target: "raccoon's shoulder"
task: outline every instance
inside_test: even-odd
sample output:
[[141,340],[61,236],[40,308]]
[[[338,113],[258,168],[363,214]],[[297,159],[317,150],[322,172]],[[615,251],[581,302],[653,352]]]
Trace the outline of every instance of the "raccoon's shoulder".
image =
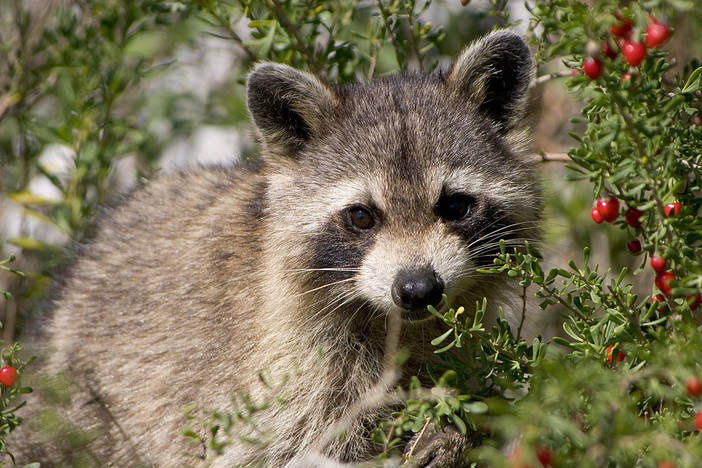
[[183,223],[191,223],[202,217],[210,216],[213,209],[219,207],[231,207],[238,212],[245,212],[247,217],[260,218],[263,211],[263,194],[265,187],[261,175],[260,163],[226,166],[214,166],[183,169],[172,173],[159,174],[150,180],[143,182],[112,206],[105,207],[97,219],[96,227],[98,231],[115,227],[127,231],[156,224]]
[[125,256],[132,252],[142,257],[159,256],[163,258],[171,257],[173,251],[194,248],[226,227],[238,226],[233,235],[250,238],[252,232],[257,231],[265,209],[265,186],[259,164],[237,164],[230,166],[191,168],[171,173],[157,175],[153,179],[143,182],[115,203],[102,209],[85,235],[73,244],[72,253],[73,262],[65,268],[74,271],[73,264],[89,262],[91,258],[104,265],[112,260],[117,264],[125,261]]

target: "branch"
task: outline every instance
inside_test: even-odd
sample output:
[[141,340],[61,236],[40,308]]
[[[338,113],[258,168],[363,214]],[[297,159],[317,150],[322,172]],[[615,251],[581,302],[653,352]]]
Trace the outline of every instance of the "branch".
[[541,85],[551,80],[555,79],[568,77],[572,76],[572,71],[568,70],[569,71],[556,72],[540,76],[535,78],[530,84],[530,89]]
[[398,65],[401,69],[405,69],[404,59],[402,53],[401,46],[397,42],[392,30],[392,28],[388,21],[390,14],[384,6],[381,0],[377,1],[379,11],[380,11],[382,19],[394,50],[396,58]]
[[569,157],[567,153],[551,153],[541,152],[533,157],[538,162],[572,162],[571,158]]
[[222,35],[212,32],[206,32],[211,36],[218,38],[235,41],[239,46],[243,50],[250,60],[255,61],[259,59],[258,55],[255,53],[248,47],[244,44],[241,38],[234,30],[231,26],[230,22],[223,17],[216,11],[214,9],[213,5],[207,4],[206,11],[216,19],[220,26],[228,32],[228,36]]
[[399,346],[401,327],[401,318],[399,312],[391,312],[387,317],[387,331],[383,364],[383,374],[376,384],[363,395],[346,411],[344,415],[330,426],[305,456],[306,461],[310,462],[313,458],[322,456],[325,447],[341,434],[368,409],[385,404],[402,401],[398,392],[391,392],[390,389],[396,384],[399,377],[399,370],[397,364],[397,354]]
[[293,42],[298,50],[306,59],[312,71],[316,74],[320,74],[322,70],[322,67],[316,59],[314,52],[309,50],[300,36],[299,30],[296,25],[291,22],[284,9],[278,0],[271,0],[276,14],[283,28],[291,34],[294,40]]

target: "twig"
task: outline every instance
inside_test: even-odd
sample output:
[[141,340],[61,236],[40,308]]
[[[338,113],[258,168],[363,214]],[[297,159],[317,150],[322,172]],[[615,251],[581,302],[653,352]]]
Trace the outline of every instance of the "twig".
[[229,22],[215,11],[212,5],[208,5],[207,10],[218,22],[220,26],[228,32],[229,36],[225,36],[210,32],[209,35],[220,38],[230,40],[234,40],[246,54],[250,60],[255,61],[259,59],[258,55],[243,43],[243,41],[240,36],[236,33]]
[[561,72],[556,72],[540,76],[535,78],[530,84],[530,88],[536,87],[545,83],[551,80],[561,78],[572,76],[572,71],[563,71]]
[[299,29],[291,22],[284,9],[278,0],[271,0],[271,2],[274,7],[275,12],[281,24],[293,37],[295,46],[298,50],[306,59],[312,71],[316,74],[321,73],[322,68],[316,59],[313,51],[310,51],[303,41],[300,36]]
[[[642,342],[646,342],[647,341],[642,331],[640,323],[640,318],[639,311],[637,307],[633,307],[634,314],[633,321],[637,333]],[[627,310],[628,308],[620,299],[614,292],[614,290],[610,287],[608,287],[611,296],[619,307],[623,310]]]
[[305,457],[322,455],[324,449],[332,440],[340,435],[367,409],[394,402],[401,401],[399,393],[389,391],[396,383],[399,377],[399,372],[397,364],[397,354],[399,346],[401,327],[401,318],[399,312],[391,312],[387,317],[387,332],[385,344],[385,351],[383,361],[383,374],[377,383],[356,401],[345,413],[342,417],[330,426]]
[[525,321],[526,313],[526,292],[527,286],[522,286],[522,292],[521,296],[522,300],[522,306],[521,319],[518,328],[517,332],[516,341],[518,342],[520,341],[522,329]]
[[411,457],[412,456],[417,445],[421,439],[425,431],[429,425],[431,421],[431,417],[426,417],[424,425],[413,444],[410,450],[407,454],[407,456]]
[[415,24],[413,19],[414,9],[413,7],[408,13],[408,18],[409,34],[411,39],[412,47],[416,56],[418,64],[418,68],[420,71],[423,70],[423,60],[420,48],[419,39],[415,34]]
[[405,69],[404,59],[402,54],[401,47],[397,42],[390,25],[388,19],[390,15],[386,9],[383,5],[382,0],[378,0],[377,2],[379,10],[381,14],[385,28],[390,38],[391,43],[393,47],[398,65],[401,69]]
[[378,57],[379,48],[380,48],[378,41],[374,40],[372,43],[373,51],[369,63],[369,67],[367,76],[368,80],[372,79],[374,74],[375,69]]
[[567,153],[548,153],[542,152],[536,155],[535,154],[535,159],[539,162],[572,162],[571,158],[569,157]]

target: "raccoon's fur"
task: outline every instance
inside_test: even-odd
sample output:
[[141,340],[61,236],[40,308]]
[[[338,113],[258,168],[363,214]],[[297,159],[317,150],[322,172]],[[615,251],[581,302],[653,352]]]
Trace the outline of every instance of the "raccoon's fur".
[[[63,373],[77,393],[54,409],[67,426],[88,429],[92,438],[83,449],[97,464],[171,466],[198,464],[179,432],[186,425],[181,409],[192,402],[205,409],[227,410],[234,391],[249,392],[255,400],[265,400],[272,393],[257,376],[262,369],[275,381],[287,376],[284,402],[254,415],[258,429],[271,438],[266,445],[234,444],[218,459],[199,452],[216,465],[306,466],[313,464],[312,448],[330,459],[344,461],[369,460],[378,450],[367,435],[378,418],[389,416],[389,405],[369,405],[352,418],[340,436],[319,447],[331,428],[382,379],[389,313],[403,316],[399,345],[412,353],[402,369],[400,384],[415,374],[428,384],[425,365],[435,359],[430,343],[443,329],[425,310],[446,294],[452,305],[471,305],[486,295],[493,315],[498,306],[519,309],[506,278],[475,273],[477,267],[489,265],[501,237],[514,244],[539,238],[540,197],[536,174],[527,152],[523,118],[531,68],[529,50],[517,35],[505,31],[493,33],[466,49],[448,69],[429,76],[403,76],[337,88],[285,65],[258,64],[248,78],[248,104],[261,141],[260,162],[160,176],[134,192],[100,222],[94,240],[83,246],[56,300],[43,334],[42,370]],[[43,461],[42,467],[73,459],[59,444],[42,439],[41,424],[29,422],[10,442],[19,448],[19,462]],[[439,432],[419,462],[433,466],[460,465],[464,444],[449,432]],[[50,404],[32,400],[29,408]]]

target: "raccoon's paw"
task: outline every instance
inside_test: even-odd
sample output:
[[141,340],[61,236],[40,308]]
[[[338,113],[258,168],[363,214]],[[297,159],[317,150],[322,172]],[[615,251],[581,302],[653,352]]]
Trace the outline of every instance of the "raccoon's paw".
[[474,432],[463,436],[455,426],[447,425],[437,431],[432,423],[426,429],[413,437],[406,446],[405,455],[409,460],[404,466],[411,468],[464,468],[469,466],[466,455],[469,449],[475,446],[480,441],[480,436]]

